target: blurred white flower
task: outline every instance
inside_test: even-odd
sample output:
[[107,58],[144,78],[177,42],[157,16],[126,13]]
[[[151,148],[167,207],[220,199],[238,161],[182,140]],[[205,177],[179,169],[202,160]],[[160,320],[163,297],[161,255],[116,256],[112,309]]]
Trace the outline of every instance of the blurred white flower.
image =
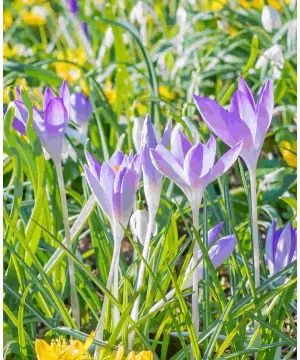
[[280,28],[282,24],[281,19],[279,14],[273,7],[269,6],[264,6],[262,11],[262,15],[261,20],[262,20],[262,24],[264,28],[267,32],[271,32],[276,29]]
[[297,20],[295,19],[288,21],[289,26],[288,27],[287,38],[287,42],[288,52],[291,53],[292,51],[296,51],[297,30]]
[[[130,227],[132,232],[138,239],[142,244],[144,244],[146,236],[148,221],[149,223],[149,214],[147,210],[143,210],[137,209],[133,214],[130,219]],[[152,235],[156,235],[157,231],[157,227],[156,224]]]
[[283,55],[282,46],[275,44],[270,48],[263,53],[258,59],[256,64],[255,67],[257,69],[266,68],[269,63],[272,69],[272,76],[275,80],[280,78],[282,69],[284,64],[284,60]]
[[114,41],[114,36],[113,31],[111,27],[108,27],[106,30],[101,46],[98,53],[96,65],[100,67],[102,63],[102,61],[105,55],[106,50],[110,48],[113,45]]
[[146,3],[142,1],[138,1],[134,7],[132,9],[130,13],[130,22],[133,23],[137,22],[139,24],[140,28],[140,37],[143,44],[144,45],[146,45],[147,41],[147,22],[150,16],[153,20],[156,20],[157,18],[156,14],[152,8]]
[[139,117],[134,117],[133,120],[132,137],[134,146],[137,152],[139,152],[141,148],[141,134],[143,126],[144,120],[143,118]]

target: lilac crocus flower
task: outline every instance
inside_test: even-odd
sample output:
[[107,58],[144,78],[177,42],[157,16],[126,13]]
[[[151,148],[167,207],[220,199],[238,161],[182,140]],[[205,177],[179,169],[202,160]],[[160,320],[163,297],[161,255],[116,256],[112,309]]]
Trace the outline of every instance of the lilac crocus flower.
[[216,139],[212,136],[206,144],[198,143],[193,146],[180,129],[176,129],[176,133],[172,133],[171,144],[171,151],[168,151],[164,146],[159,145],[154,149],[150,150],[152,160],[154,165],[161,173],[169,178],[179,186],[185,194],[191,206],[194,213],[198,213],[204,190],[208,184],[215,180],[226,172],[234,163],[240,154],[243,144],[241,141],[226,153],[215,163],[216,149]]
[[91,116],[93,112],[93,108],[90,101],[87,96],[86,96],[82,93],[76,93],[71,95],[70,99],[71,105],[71,110],[70,115],[71,119],[75,121],[78,125],[86,124]]
[[70,93],[66,81],[64,81],[60,89],[59,97],[55,97],[50,88],[46,88],[43,100],[43,113],[39,112],[36,108],[33,108],[33,126],[39,137],[44,148],[50,155],[52,159],[56,162],[61,160],[62,151],[64,136],[68,125],[70,113]]
[[[229,235],[217,240],[223,227],[223,223],[220,223],[208,231],[208,254],[213,264],[216,269],[226,261],[230,256],[234,250],[237,242],[234,235]],[[192,277],[189,276],[194,267],[192,259],[185,272],[182,289],[184,290],[193,286]],[[193,272],[197,271],[198,275],[198,281],[203,280],[203,258],[199,263],[197,268]],[[158,302],[150,309],[150,313],[154,312],[164,305],[164,301],[163,299]],[[175,288],[166,295],[166,299],[168,300],[172,299],[175,294]],[[202,254],[201,250],[198,250],[197,257],[198,261],[202,258]]]
[[79,8],[77,0],[68,0],[68,7],[70,12],[74,14],[78,14],[79,12]]
[[[150,117],[147,115],[144,122],[141,137],[142,139],[141,143],[142,149],[142,163],[144,186],[144,190],[149,212],[150,214],[155,216],[159,205],[162,184],[162,180],[163,176],[154,166],[150,157],[150,150],[155,148],[159,144],[156,136],[154,130]],[[166,149],[169,143],[170,138],[172,129],[172,119],[170,119],[167,124],[161,141],[160,146]]]
[[258,98],[257,103],[255,103],[253,96],[245,80],[240,76],[237,90],[233,96],[231,102],[227,111],[216,102],[208,98],[194,95],[194,100],[199,111],[204,121],[210,129],[226,144],[231,147],[235,145],[238,141],[243,140],[243,147],[241,152],[241,156],[244,160],[248,168],[255,169],[263,144],[264,140],[272,119],[274,104],[273,84],[270,80],[266,81],[262,88]]
[[86,177],[91,190],[94,194],[99,205],[108,218],[113,230],[117,231],[117,229],[121,232],[121,236],[123,236],[124,231],[119,229],[127,226],[133,207],[139,179],[140,158],[137,153],[134,157],[132,153],[128,156],[125,156],[122,151],[117,150],[111,158],[109,162],[104,162],[101,166],[90,153],[86,152],[86,157],[88,162],[88,166],[84,166]]
[[[297,238],[297,232],[289,222],[285,227],[278,228],[276,231],[277,224],[277,220],[273,220],[268,232],[266,240],[266,262],[271,276],[277,273],[296,259],[297,246],[296,242]],[[279,282],[283,283],[285,279],[280,279]]]
[[[229,235],[222,238],[216,241],[223,227],[223,223],[220,223],[208,231],[207,237],[208,243],[208,254],[213,264],[216,269],[226,261],[232,253],[237,243],[236,239],[234,235]],[[203,276],[203,260],[201,260],[197,268],[198,274],[198,281],[202,280]],[[193,265],[191,260],[186,270],[185,280],[193,269]],[[188,278],[190,279],[184,284],[184,290],[192,286],[192,278]],[[202,254],[201,250],[198,250],[198,259],[202,258]]]

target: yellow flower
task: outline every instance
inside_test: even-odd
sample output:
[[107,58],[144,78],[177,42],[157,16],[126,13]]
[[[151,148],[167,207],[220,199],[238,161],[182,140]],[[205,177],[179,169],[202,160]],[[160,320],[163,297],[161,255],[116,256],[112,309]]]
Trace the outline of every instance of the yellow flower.
[[[125,359],[126,360],[153,360],[153,355],[151,351],[143,351],[136,354],[133,350],[132,352],[129,353]],[[113,352],[110,354],[104,357],[101,356],[101,353],[100,355],[100,359],[103,360],[123,360],[124,358],[124,348],[122,347],[120,347],[117,352]],[[102,353],[103,354],[105,351],[103,348]]]
[[106,81],[105,87],[104,88],[104,92],[108,100],[111,105],[115,103],[117,92],[116,94],[116,89],[112,87],[112,85],[111,81]]
[[215,0],[211,2],[210,10],[215,11],[221,10],[228,2],[227,0]]
[[164,86],[159,86],[159,94],[164,98],[167,100],[171,101],[175,99],[176,97],[176,93],[170,90],[168,87]]
[[[70,64],[66,62],[54,62],[54,66],[57,73],[61,78],[66,80],[68,83],[77,82],[81,77],[81,71],[79,67],[75,65]],[[85,51],[81,48],[73,50],[74,49],[67,49],[66,53],[60,51],[55,54],[58,59],[61,60],[71,61],[76,63],[80,66],[83,66],[86,62],[87,59]],[[85,87],[85,92],[87,92],[86,85]],[[82,87],[82,81],[81,84]]]
[[10,10],[4,10],[3,15],[3,27],[4,31],[8,29],[12,26],[13,20],[12,14],[11,14]]
[[4,43],[3,46],[3,57],[6,58],[10,58],[16,55],[16,50],[15,48],[11,48],[9,44],[8,43]]
[[10,101],[9,93],[14,91],[13,90],[10,86],[8,86],[4,88],[3,91],[3,102],[4,104],[8,104]]
[[287,141],[281,141],[279,145],[279,149],[281,153],[283,158],[290,167],[298,168],[297,167],[297,155],[295,154],[297,151],[297,147],[296,143],[291,143]]
[[37,339],[35,342],[35,349],[37,356],[37,360],[87,360],[92,359],[91,355],[88,353],[88,349],[91,345],[94,337],[94,332],[92,332],[87,339],[84,344],[78,340],[72,340],[67,343],[64,339],[60,339],[52,340],[50,345],[45,341],[41,339]]
[[46,24],[47,22],[47,17],[48,13],[47,9],[43,6],[35,6],[29,11],[24,11],[21,15],[25,24],[29,25],[30,26],[42,26]]

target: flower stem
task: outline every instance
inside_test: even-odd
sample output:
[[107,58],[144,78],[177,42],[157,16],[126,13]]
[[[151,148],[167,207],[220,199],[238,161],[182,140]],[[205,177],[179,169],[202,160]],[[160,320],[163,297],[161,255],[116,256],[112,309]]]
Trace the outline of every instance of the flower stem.
[[[199,315],[198,298],[199,294],[198,289],[199,278],[197,269],[195,269],[192,276],[193,289],[192,300],[192,321],[196,336],[198,337],[199,333]],[[193,247],[192,267],[193,269],[196,265],[198,257],[199,245],[195,239],[194,249]],[[199,222],[198,218],[199,214],[198,207],[197,209],[192,209],[193,214],[193,225],[198,232]]]
[[[66,243],[68,250],[72,252],[71,238],[69,221],[68,216],[67,202],[65,189],[63,175],[62,166],[60,161],[56,161],[58,162],[54,162],[56,170],[61,200],[62,207],[63,219],[65,231]],[[80,313],[79,302],[76,289],[75,275],[74,266],[73,260],[68,256],[68,266],[70,281],[70,285],[71,309],[74,319],[76,326],[80,329]]]
[[[150,211],[149,216],[149,220],[148,224],[147,229],[144,246],[143,248],[142,257],[147,261],[150,243],[153,230],[155,223],[155,215],[153,215]],[[141,260],[140,268],[138,273],[138,277],[136,287],[136,289],[138,289],[142,286],[144,275],[145,267],[145,263]],[[138,318],[139,306],[140,297],[139,295],[135,301],[131,314],[132,319],[136,322]],[[131,350],[133,347],[135,335],[134,331],[129,334],[129,349]]]
[[249,167],[250,184],[251,202],[251,227],[252,231],[253,253],[254,276],[255,282],[255,287],[258,287],[260,284],[260,265],[259,261],[260,261],[259,251],[258,228],[257,202],[256,183],[256,173],[255,169],[250,169]]
[[[114,235],[114,249],[108,276],[106,286],[107,289],[110,289],[114,279],[114,276],[116,268],[118,269],[119,265],[119,259],[121,244],[121,233],[120,235],[118,231],[113,231]],[[96,330],[95,339],[98,340],[102,341],[103,339],[104,327],[104,323],[107,305],[108,300],[106,295],[104,295],[103,303],[102,308],[100,319],[97,326]],[[100,351],[100,347],[96,345],[96,348],[94,356],[94,360],[98,360],[99,358]],[[114,295],[115,297],[115,292]]]

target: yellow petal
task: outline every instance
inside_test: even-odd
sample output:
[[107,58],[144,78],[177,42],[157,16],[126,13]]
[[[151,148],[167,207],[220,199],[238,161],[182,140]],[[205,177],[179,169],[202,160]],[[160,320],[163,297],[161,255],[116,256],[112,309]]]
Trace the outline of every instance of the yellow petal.
[[153,360],[153,355],[151,351],[143,351],[137,354],[135,359],[138,360]]
[[37,357],[38,360],[59,360],[59,356],[57,356],[49,344],[45,341],[41,339],[37,339],[36,341],[35,339],[35,349]]
[[134,351],[133,351],[131,352],[130,352],[126,358],[126,360],[135,360],[136,359]]
[[122,346],[118,349],[115,360],[122,360],[124,352],[124,347]]
[[86,352],[87,351],[91,345],[93,341],[95,334],[95,333],[96,332],[92,331],[86,340],[84,344],[84,348]]

